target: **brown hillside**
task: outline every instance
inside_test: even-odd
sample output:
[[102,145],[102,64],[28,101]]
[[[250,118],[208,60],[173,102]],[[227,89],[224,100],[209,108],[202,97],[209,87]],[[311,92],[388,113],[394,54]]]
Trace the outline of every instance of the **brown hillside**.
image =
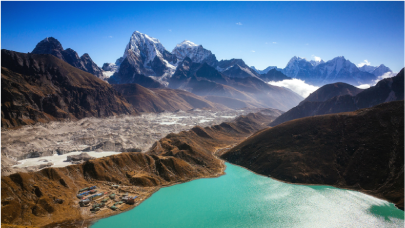
[[286,122],[275,127],[264,130],[249,138],[220,157],[232,163],[243,166],[255,172],[284,181],[295,183],[329,185],[361,191],[393,202],[400,208],[404,208],[404,101],[394,101],[369,108],[351,112],[303,118]]
[[354,96],[363,91],[363,90],[349,84],[344,83],[340,82],[336,82],[338,83],[328,84],[323,86],[312,93],[306,98],[302,101],[301,100],[300,105],[306,102],[322,102],[330,99],[336,96],[340,96],[347,95]]
[[2,50],[2,57],[1,61],[2,69],[1,79],[2,101],[1,99],[2,122],[1,126],[6,128],[32,124],[39,122],[48,122],[53,120],[70,119],[78,119],[86,117],[100,117],[124,114],[136,114],[136,112],[130,104],[112,88],[112,86],[93,75],[78,69],[63,61],[51,55],[24,54],[6,50]]
[[205,109],[215,109],[226,110],[227,108],[222,105],[214,103],[210,101],[204,99],[204,98],[186,91],[181,90],[167,89],[148,89],[144,87],[137,84],[114,84],[112,87],[122,94],[125,99],[137,110],[141,112],[151,112],[174,111],[181,110],[185,111],[196,108]]
[[221,104],[229,108],[235,109],[252,108],[263,108],[264,106],[262,104],[254,102],[245,101],[234,98],[219,96],[205,96],[204,98],[209,101]]

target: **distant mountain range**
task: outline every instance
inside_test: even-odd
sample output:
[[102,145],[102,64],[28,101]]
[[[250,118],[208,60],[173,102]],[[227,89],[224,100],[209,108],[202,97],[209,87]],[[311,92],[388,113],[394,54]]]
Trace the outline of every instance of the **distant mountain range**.
[[297,106],[284,113],[271,123],[270,126],[274,126],[291,120],[311,116],[352,111],[363,108],[367,108],[386,102],[400,100],[404,100],[404,68],[395,77],[383,79],[374,86],[364,90],[359,89],[350,85],[342,83],[336,83],[323,86],[309,96]]
[[[166,87],[174,89],[180,89],[188,91],[200,96],[211,96],[231,98],[236,103],[230,103],[227,107],[234,107],[239,105],[241,101],[249,106],[258,107],[270,107],[282,110],[287,110],[298,104],[303,98],[297,94],[288,89],[269,85],[261,79],[261,75],[245,64],[243,60],[239,59],[224,60],[218,61],[215,56],[211,51],[204,49],[201,45],[197,45],[189,41],[184,41],[176,46],[171,53],[164,48],[160,41],[145,34],[136,31],[132,35],[129,42],[126,47],[122,58],[114,64],[104,64],[106,70],[116,66],[116,71],[107,81],[112,84],[136,83],[148,88],[161,88]],[[226,99],[217,98],[218,102]]]
[[346,82],[354,85],[363,84],[370,84],[383,74],[392,71],[383,65],[378,67],[366,66],[359,68],[344,57],[338,57],[326,62],[322,60],[316,61],[311,61],[298,57],[293,57],[284,69],[280,69],[274,66],[269,67],[261,71],[247,65],[242,59],[218,60],[214,54],[202,46],[186,40],[179,44],[170,52],[161,44],[159,40],[142,33],[135,31],[131,36],[122,56],[114,63],[105,63],[101,69],[93,62],[87,53],[80,57],[75,51],[69,48],[65,50],[57,39],[50,37],[45,39],[38,43],[32,53],[37,54],[51,54],[77,68],[90,73],[113,84],[127,84],[135,83],[146,88],[167,88],[184,90],[216,101],[230,108],[240,107],[246,104],[246,107],[268,107],[280,109],[285,111],[298,105],[303,98],[290,90],[285,88],[269,85],[268,81],[280,81],[293,78],[299,78],[311,84],[320,85],[330,82]]
[[273,67],[269,67],[262,71],[255,70],[260,73],[265,73],[272,69],[276,69],[289,77],[303,80],[307,83],[318,86],[338,82],[345,82],[353,85],[370,84],[374,84],[374,81],[378,79],[378,77],[388,72],[393,72],[389,68],[382,64],[377,67],[366,65],[358,68],[357,66],[342,56],[337,57],[329,61],[325,62],[323,60],[315,61],[314,60],[308,61],[307,59],[294,56],[288,63],[284,69]]

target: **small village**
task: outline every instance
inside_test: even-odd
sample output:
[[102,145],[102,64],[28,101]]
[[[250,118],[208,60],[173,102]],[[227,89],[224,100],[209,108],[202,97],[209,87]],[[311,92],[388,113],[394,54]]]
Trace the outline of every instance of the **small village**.
[[122,210],[122,205],[133,205],[142,201],[143,197],[141,199],[142,193],[138,191],[137,187],[131,186],[122,186],[115,184],[109,183],[105,183],[98,186],[96,185],[84,188],[79,190],[76,196],[79,200],[78,203],[80,207],[84,208],[88,208],[89,211],[94,214],[105,210],[113,210],[111,211]]

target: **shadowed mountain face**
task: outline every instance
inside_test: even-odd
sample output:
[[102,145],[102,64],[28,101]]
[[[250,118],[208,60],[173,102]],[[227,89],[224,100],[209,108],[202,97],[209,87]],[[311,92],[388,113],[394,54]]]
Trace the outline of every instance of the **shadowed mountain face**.
[[262,74],[261,73],[260,78],[267,82],[272,81],[282,81],[287,79],[291,79],[291,77],[289,77],[283,74],[282,72],[275,69],[272,69],[267,72],[268,73]]
[[[315,101],[317,100],[322,100],[322,96],[316,97],[322,94],[327,97],[327,88],[332,85],[326,85],[326,89],[323,87],[319,89],[313,93],[314,95],[310,99],[316,100],[313,102],[302,102],[297,106],[288,111],[283,114],[270,124],[270,126],[275,126],[281,123],[291,120],[309,116],[319,115],[343,112],[353,111],[358,109],[371,107],[386,102],[404,99],[404,68],[395,77],[384,79],[377,83],[376,86],[366,89],[354,96],[349,94],[341,96],[335,96],[325,101]],[[351,90],[350,94],[355,92],[358,90]],[[346,88],[344,91],[349,92]],[[320,89],[320,93],[316,92]]]
[[363,89],[360,89],[356,87],[345,83],[339,82],[337,83],[336,83],[325,85],[318,89],[312,93],[305,99],[301,102],[300,101],[300,105],[306,102],[321,102],[326,101],[336,96],[338,96],[349,95],[354,96],[363,91]]
[[255,172],[284,181],[295,183],[333,185],[333,186],[357,190],[392,201],[403,210],[404,194],[404,105],[404,101],[393,101],[373,107],[352,112],[303,118],[286,122],[275,127],[260,131],[220,157],[232,163],[243,166]]
[[78,119],[86,117],[100,117],[123,114],[135,114],[136,112],[131,105],[127,103],[123,97],[118,94],[109,84],[91,74],[78,69],[63,61],[51,55],[24,54],[6,50],[2,50],[1,55],[2,77],[1,75],[2,97],[1,105],[2,109],[2,127],[14,127],[22,125],[33,124],[36,122],[48,122],[52,120],[71,119]]
[[[297,94],[288,89],[270,85],[264,82],[255,76],[237,77],[229,77],[223,74],[214,68],[205,63],[201,64],[192,63],[189,58],[185,58],[183,62],[179,63],[176,71],[172,77],[168,80],[170,88],[186,90],[201,96],[215,96],[217,101],[226,100],[217,98],[222,97],[230,98],[246,102],[250,105],[258,107],[270,107],[285,110],[295,106],[302,98]],[[244,105],[236,100],[231,106],[236,106],[234,107]]]
[[226,110],[226,107],[206,100],[202,97],[196,95],[186,91],[162,88],[163,89],[148,89],[137,84],[117,84],[112,87],[120,92],[125,99],[138,111],[143,112],[155,112],[170,111],[172,112],[180,110],[186,111],[192,109],[196,108],[203,109],[215,109]]
[[139,72],[134,65],[129,62],[128,58],[125,58],[121,64],[120,65],[119,71],[114,74],[114,76],[109,78],[108,81],[111,84],[121,84],[132,83],[136,83],[145,87],[150,88],[163,88],[164,86],[151,78],[139,73]]
[[64,61],[77,68],[92,74],[100,78],[103,77],[102,70],[95,64],[87,53],[86,53],[79,58],[78,54],[73,50],[69,48],[64,50],[60,42],[56,39],[52,37],[48,37],[37,44],[31,54],[50,54]]

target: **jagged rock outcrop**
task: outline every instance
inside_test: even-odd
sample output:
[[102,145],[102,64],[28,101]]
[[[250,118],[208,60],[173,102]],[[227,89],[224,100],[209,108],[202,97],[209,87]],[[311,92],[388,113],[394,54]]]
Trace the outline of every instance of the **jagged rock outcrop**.
[[[291,120],[309,116],[311,116],[327,114],[343,112],[354,111],[358,109],[371,107],[386,102],[404,99],[404,68],[395,77],[384,79],[379,82],[374,86],[366,89],[354,96],[348,94],[341,96],[336,96],[324,101],[318,98],[312,102],[310,101],[302,102],[297,106],[291,109],[283,114],[270,124],[272,126]],[[321,91],[325,91],[325,88],[320,88]],[[330,84],[325,87],[328,88]],[[326,96],[328,95],[322,92]],[[316,91],[314,95],[316,96]]]
[[78,119],[86,117],[102,117],[123,114],[135,114],[137,113],[130,104],[109,85],[105,82],[91,74],[78,69],[52,55],[23,54],[2,49],[1,55],[2,77],[1,75],[2,95],[1,107],[2,127],[6,128],[32,124],[39,122],[48,122],[53,120],[72,119]]
[[48,37],[38,43],[32,52],[32,54],[50,54],[64,61],[77,68],[92,74],[100,78],[103,78],[102,70],[95,64],[87,53],[83,54],[79,59],[79,56],[73,49],[69,48],[64,50],[60,42],[56,39],[52,37]]
[[352,112],[303,118],[286,122],[275,127],[263,130],[257,133],[221,156],[221,157],[229,162],[245,167],[257,173],[284,181],[295,183],[329,185],[356,190],[391,201],[400,209],[404,210],[404,100],[385,103],[371,108],[362,109]]
[[[108,81],[115,84],[133,83],[137,83],[149,88],[157,88],[155,87],[148,87],[149,83],[141,84],[139,80],[146,81],[145,77],[151,76],[162,77],[167,77],[172,75],[175,70],[175,66],[172,65],[178,62],[176,56],[167,51],[163,46],[158,39],[154,38],[142,33],[136,31],[131,35],[130,40],[125,49],[121,63],[117,73],[112,76]],[[149,79],[155,81],[151,78]]]

